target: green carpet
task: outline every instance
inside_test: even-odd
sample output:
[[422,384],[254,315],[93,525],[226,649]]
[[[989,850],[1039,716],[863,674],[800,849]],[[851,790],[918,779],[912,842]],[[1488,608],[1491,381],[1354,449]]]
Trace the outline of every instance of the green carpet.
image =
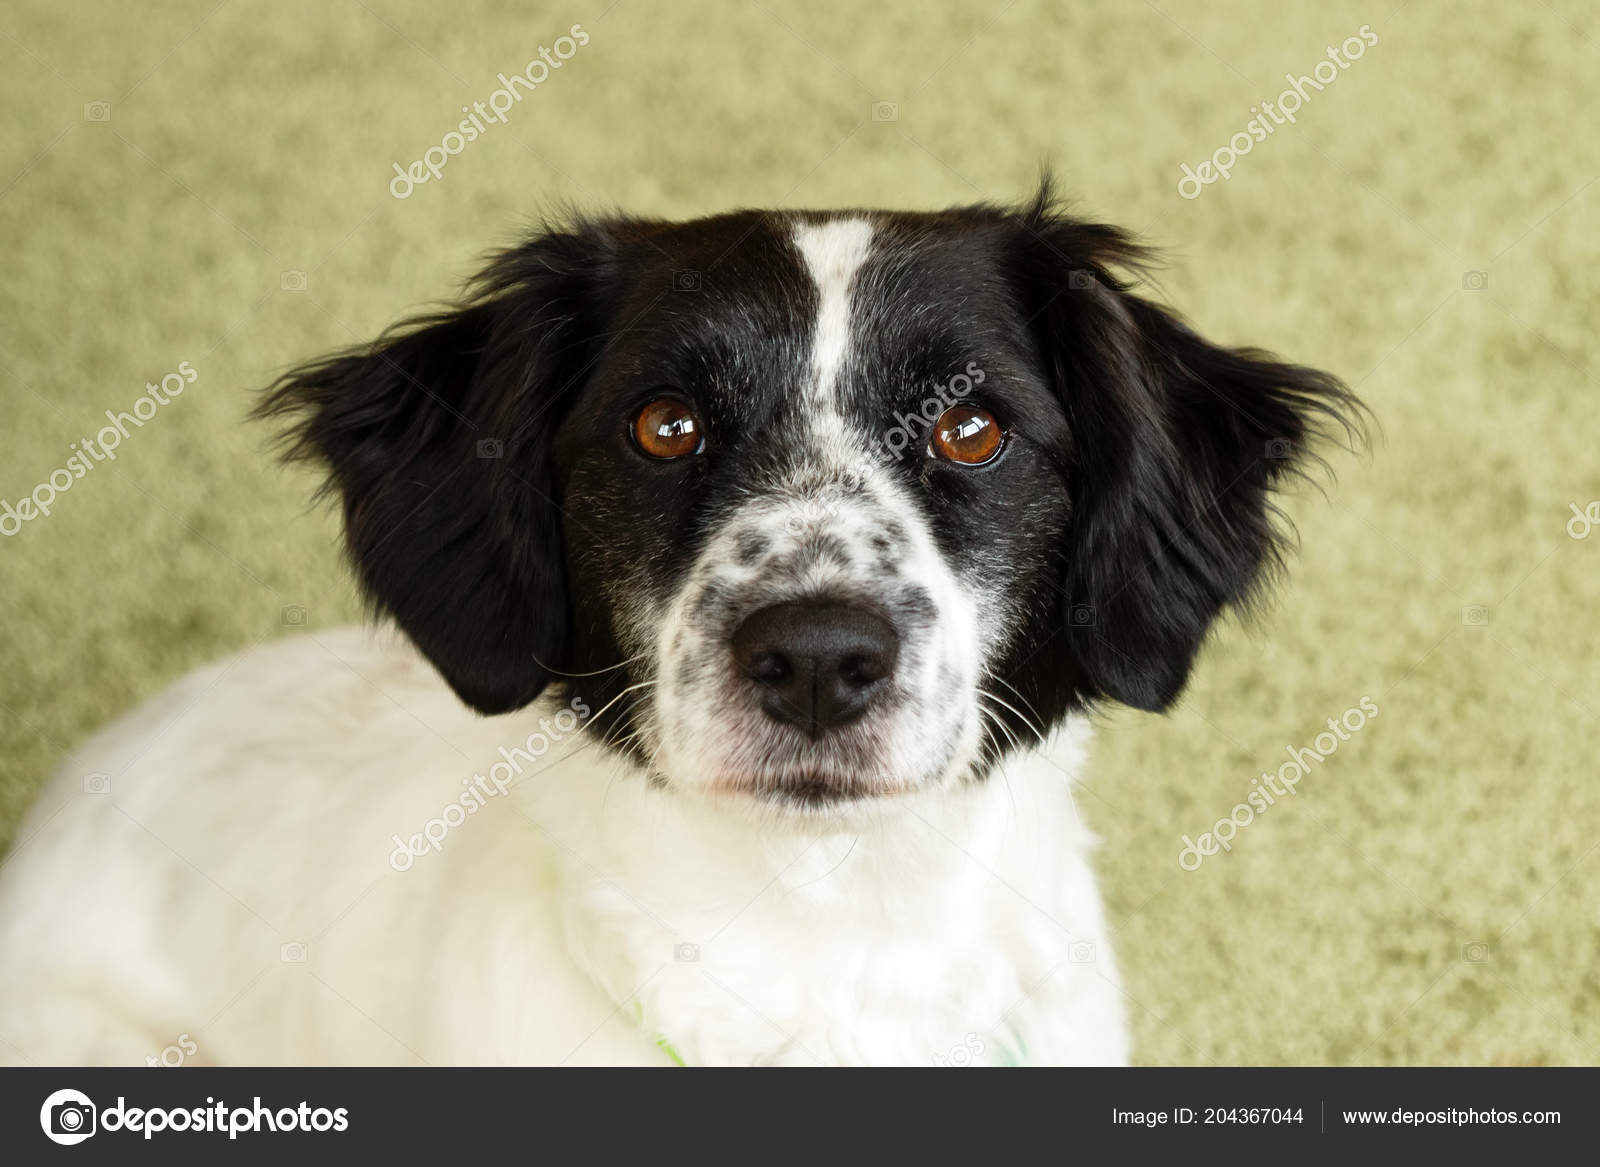
[[[93,727],[201,663],[271,637],[358,617],[329,514],[307,509],[310,475],[278,468],[245,413],[254,391],[289,363],[362,338],[454,286],[525,221],[560,202],[678,217],[745,205],[929,207],[1025,196],[1046,159],[1084,207],[1170,249],[1161,291],[1216,340],[1260,344],[1344,375],[1372,405],[1382,432],[1370,457],[1333,456],[1338,483],[1288,500],[1304,546],[1276,606],[1257,625],[1223,627],[1174,716],[1108,715],[1079,805],[1105,839],[1101,862],[1142,1063],[1594,1063],[1600,1060],[1600,782],[1596,776],[1600,538],[1569,538],[1564,525],[1600,494],[1594,331],[1600,294],[1600,82],[1587,5],[1273,4],[876,4],[380,4],[373,0],[74,5],[15,0],[0,15],[0,238],[0,498],[24,497],[159,378],[187,362],[197,378],[36,518],[0,541],[0,847],[50,769]],[[1179,867],[1180,836],[1196,838],[1364,695],[1380,712],[1196,872]],[[412,162],[576,22],[590,41],[404,201],[390,196],[393,165]],[[1194,199],[1179,197],[1180,165],[1200,166],[1284,88],[1366,24],[1378,40]]]

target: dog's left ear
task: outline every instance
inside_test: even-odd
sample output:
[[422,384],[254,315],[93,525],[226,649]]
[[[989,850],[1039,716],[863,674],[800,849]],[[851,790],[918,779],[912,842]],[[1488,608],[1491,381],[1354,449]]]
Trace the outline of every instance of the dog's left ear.
[[606,288],[615,264],[610,224],[583,224],[570,232],[548,232],[496,258],[464,306],[406,323],[373,343],[293,370],[272,387],[257,414],[290,420],[290,455],[322,463],[328,470],[327,490],[342,499],[348,552],[368,600],[399,625],[469,706],[490,715],[531,703],[562,666],[569,622],[558,486],[550,442],[604,335]]
[[1358,441],[1362,409],[1347,388],[1333,375],[1281,362],[1258,350],[1221,348],[1202,339],[1169,311],[1132,293],[1117,270],[1142,270],[1150,255],[1116,228],[1067,218],[1052,209],[1047,191],[1026,218],[1019,244],[1035,337],[1068,419],[1071,504],[1063,583],[1067,637],[1084,697],[1110,698],[1150,712],[1164,710],[1179,696],[1207,631],[1224,607],[1244,602],[1278,563],[1283,540],[1270,492],[1304,467],[1310,446],[1331,426]]

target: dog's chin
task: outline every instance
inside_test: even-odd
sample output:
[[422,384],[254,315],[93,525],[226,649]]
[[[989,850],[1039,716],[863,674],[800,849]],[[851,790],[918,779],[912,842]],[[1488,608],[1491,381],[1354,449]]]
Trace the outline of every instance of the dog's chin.
[[960,734],[916,756],[886,731],[869,726],[863,731],[812,741],[757,721],[753,732],[748,721],[707,735],[718,739],[716,748],[700,754],[657,751],[651,781],[659,788],[702,801],[720,812],[748,820],[806,829],[834,830],[866,825],[902,814],[958,784],[971,770]]
[[723,775],[706,787],[708,792],[718,799],[749,800],[804,812],[821,813],[859,803],[868,803],[909,796],[923,788],[923,783],[880,779],[865,779],[813,770],[801,770],[764,774]]
[[805,831],[859,830],[906,812],[942,785],[939,776],[893,778],[887,776],[867,778],[818,770],[790,769],[758,773],[718,773],[712,780],[696,784],[697,793],[721,811],[782,829]]

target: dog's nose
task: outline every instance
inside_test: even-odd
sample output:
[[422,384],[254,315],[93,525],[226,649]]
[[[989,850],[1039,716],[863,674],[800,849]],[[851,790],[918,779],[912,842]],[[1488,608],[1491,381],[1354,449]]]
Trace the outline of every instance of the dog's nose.
[[731,639],[737,667],[763,688],[763,710],[776,720],[795,726],[812,736],[858,717],[870,704],[892,672],[898,652],[898,637],[889,622],[864,609],[849,605],[787,602],[760,609],[744,620]]

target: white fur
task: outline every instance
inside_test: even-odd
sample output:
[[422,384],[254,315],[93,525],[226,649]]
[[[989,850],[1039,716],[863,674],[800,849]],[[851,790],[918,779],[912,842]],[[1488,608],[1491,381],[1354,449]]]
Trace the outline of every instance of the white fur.
[[851,334],[850,303],[853,284],[871,252],[873,230],[865,219],[851,218],[811,222],[802,220],[795,225],[793,239],[818,293],[818,312],[814,334],[812,364],[814,379],[811,388],[814,405],[831,409],[836,384],[848,358]]
[[[474,717],[405,641],[348,628],[281,641],[198,672],[93,737],[61,770],[25,823],[0,877],[0,1054],[10,1061],[139,1063],[189,1034],[199,1063],[669,1063],[654,1039],[662,1034],[690,1064],[954,1062],[1024,1062],[1119,1063],[1127,1054],[1121,995],[1088,858],[1092,841],[1072,809],[1067,776],[1078,768],[1087,728],[1072,720],[1046,751],[1022,756],[981,786],[894,803],[870,829],[833,833],[753,826],[689,795],[655,788],[577,731],[406,870],[392,866],[393,835],[409,836],[557,713],[547,702],[504,718]],[[110,774],[109,793],[85,792],[85,774]],[[283,944],[306,944],[304,962],[283,961]],[[674,960],[677,944],[698,944],[699,961]]]

